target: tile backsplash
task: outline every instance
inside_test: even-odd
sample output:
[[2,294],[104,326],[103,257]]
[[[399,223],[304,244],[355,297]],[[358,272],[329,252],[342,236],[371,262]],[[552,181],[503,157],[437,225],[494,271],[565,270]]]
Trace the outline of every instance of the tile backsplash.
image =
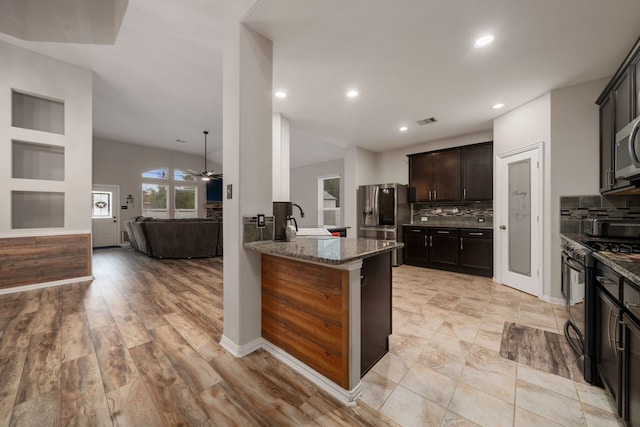
[[248,243],[256,241],[271,240],[273,239],[274,220],[274,216],[265,216],[265,228],[257,228],[257,217],[248,217],[243,217],[243,243]]
[[598,195],[588,195],[584,196],[560,196],[560,233],[582,233],[582,220],[589,218],[609,217],[614,218],[636,218],[640,219],[640,197],[636,196],[617,196],[609,197]]
[[455,206],[451,205],[441,206],[434,206],[431,204],[416,204],[412,204],[412,223],[415,224],[425,223],[424,218],[427,218],[426,223],[444,225],[448,222],[454,222],[458,224],[462,222],[469,222],[469,225],[477,224],[478,219],[484,219],[486,225],[492,224],[493,220],[493,207],[492,203],[478,203],[471,205],[463,205]]

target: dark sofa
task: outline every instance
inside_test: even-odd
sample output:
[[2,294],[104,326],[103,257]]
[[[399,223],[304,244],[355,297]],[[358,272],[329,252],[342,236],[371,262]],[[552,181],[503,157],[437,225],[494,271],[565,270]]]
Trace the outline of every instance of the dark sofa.
[[133,248],[150,256],[160,258],[190,258],[222,256],[222,222],[214,219],[157,219],[146,217],[138,217],[127,222],[126,226],[130,242]]

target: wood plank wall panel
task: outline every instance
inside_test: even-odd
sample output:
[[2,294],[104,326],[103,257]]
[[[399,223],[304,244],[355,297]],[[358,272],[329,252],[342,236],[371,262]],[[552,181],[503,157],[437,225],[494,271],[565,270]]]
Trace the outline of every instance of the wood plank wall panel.
[[90,234],[24,237],[6,238],[0,239],[0,289],[18,286],[91,276],[91,238]]
[[349,297],[348,292],[349,272],[303,262],[262,254],[262,334],[264,338],[322,374],[344,388],[349,389]]

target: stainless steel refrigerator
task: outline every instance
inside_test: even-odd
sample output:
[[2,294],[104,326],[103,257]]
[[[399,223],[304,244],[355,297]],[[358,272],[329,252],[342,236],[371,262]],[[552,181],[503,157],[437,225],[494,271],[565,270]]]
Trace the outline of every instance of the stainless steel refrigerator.
[[[402,241],[401,225],[410,223],[410,207],[407,200],[407,185],[394,184],[382,184],[359,186],[358,191],[358,204],[357,208],[358,216],[358,225],[357,234],[358,238]],[[397,249],[392,252],[392,265],[397,266],[403,264],[403,249]]]

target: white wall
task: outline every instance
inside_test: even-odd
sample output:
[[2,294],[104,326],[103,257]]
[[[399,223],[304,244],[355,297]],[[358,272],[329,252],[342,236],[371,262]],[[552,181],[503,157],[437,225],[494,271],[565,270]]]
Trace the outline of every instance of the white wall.
[[[551,228],[549,219],[551,214],[550,210],[549,195],[550,178],[549,170],[550,166],[551,122],[550,94],[547,93],[505,114],[494,120],[494,158],[502,154],[543,141],[544,146],[542,155],[544,176],[542,188],[544,200],[541,208],[542,224],[542,242],[539,242],[543,255],[540,267],[543,283],[542,296],[548,296],[550,291],[550,256],[546,255],[549,244]],[[494,227],[494,276],[497,282],[501,282],[501,261],[500,256],[502,249],[499,227]],[[494,162],[494,218],[494,224],[499,225],[502,219],[498,208],[503,202],[499,189],[496,185],[495,172],[496,162]]]
[[486,131],[457,137],[427,142],[395,150],[387,151],[377,154],[376,161],[376,169],[377,183],[393,183],[408,184],[408,160],[407,155],[412,154],[437,150],[447,148],[473,144],[492,140],[493,136],[491,131]]
[[[294,208],[293,213],[299,226],[311,227],[319,224],[318,219],[318,178],[333,175],[339,175],[341,179],[340,183],[341,205],[344,206],[345,199],[344,174],[344,160],[340,159],[311,165],[292,168],[290,172],[291,181],[290,185],[291,193],[291,201],[300,205],[305,213],[305,218],[300,218],[298,210]],[[340,221],[344,222],[344,218],[342,213]]]
[[354,146],[349,146],[345,152],[344,169],[344,202],[342,211],[343,217],[343,226],[351,227],[347,232],[348,237],[357,237],[357,188],[361,185],[375,184],[378,183],[376,176],[376,154],[362,148]]
[[[93,183],[105,185],[120,185],[120,206],[126,205],[126,198],[130,193],[134,198],[134,206],[120,212],[120,228],[124,231],[126,220],[141,215],[141,186],[142,182],[157,182],[153,180],[145,180],[141,177],[142,173],[149,170],[167,167],[171,172],[175,169],[185,170],[190,169],[199,171],[203,162],[203,157],[195,155],[145,146],[96,138],[93,142]],[[198,182],[198,216],[202,218],[206,217],[206,189],[203,181]],[[208,170],[222,171],[222,166],[207,161]],[[171,194],[169,208],[172,209],[173,198]]]
[[[0,42],[0,56],[2,63],[0,67],[0,86],[2,94],[0,98],[0,134],[3,139],[0,144],[0,198],[3,207],[0,211],[0,234],[13,236],[51,234],[91,233],[91,181],[92,167],[91,163],[92,149],[92,72],[88,70],[24,49],[8,44]],[[64,220],[64,228],[11,230],[11,190],[20,191],[48,191],[65,193]],[[47,144],[65,147],[65,181],[46,181],[30,179],[12,179],[11,154],[11,143],[12,139],[30,142]],[[11,127],[11,88],[37,95],[64,101],[65,121],[65,133],[62,135]]]
[[610,79],[606,78],[557,90],[551,92],[551,157],[550,180],[552,184],[550,190],[551,232],[549,246],[551,283],[550,292],[551,298],[561,298],[561,254],[559,233],[560,229],[560,197],[576,195],[599,195],[599,110],[595,101]]
[[[609,79],[603,79],[565,88],[559,89],[543,95],[513,110],[494,120],[494,155],[498,155],[542,141],[544,142],[542,228],[543,226],[541,271],[543,282],[542,297],[557,302],[561,301],[560,279],[559,196],[598,194],[599,160],[599,132],[598,109],[594,102]],[[500,260],[501,246],[497,227],[494,231],[494,268],[496,281],[500,281]],[[501,199],[500,193],[494,188],[494,206],[499,206]],[[494,224],[500,224],[500,213],[496,210]]]

